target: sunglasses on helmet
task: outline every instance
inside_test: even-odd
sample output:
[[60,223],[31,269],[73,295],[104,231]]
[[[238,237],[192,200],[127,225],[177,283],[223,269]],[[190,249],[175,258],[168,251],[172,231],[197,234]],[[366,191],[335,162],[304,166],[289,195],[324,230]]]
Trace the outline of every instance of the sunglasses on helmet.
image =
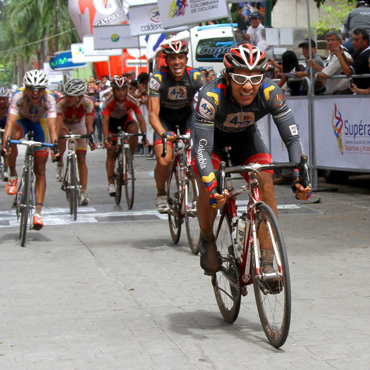
[[242,85],[246,84],[248,81],[253,85],[258,85],[263,80],[264,76],[265,75],[261,74],[249,76],[229,72],[229,74],[235,83]]

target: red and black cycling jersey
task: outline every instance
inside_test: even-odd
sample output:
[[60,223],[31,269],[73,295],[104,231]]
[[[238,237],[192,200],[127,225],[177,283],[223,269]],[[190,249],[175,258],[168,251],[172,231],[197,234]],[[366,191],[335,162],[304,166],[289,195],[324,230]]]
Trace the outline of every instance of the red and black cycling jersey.
[[158,71],[151,76],[149,83],[149,97],[160,97],[160,109],[164,108],[170,110],[181,110],[191,105],[195,95],[200,88],[205,84],[205,77],[200,71],[187,66],[183,77],[181,81],[175,81],[170,72],[168,66],[162,66]]

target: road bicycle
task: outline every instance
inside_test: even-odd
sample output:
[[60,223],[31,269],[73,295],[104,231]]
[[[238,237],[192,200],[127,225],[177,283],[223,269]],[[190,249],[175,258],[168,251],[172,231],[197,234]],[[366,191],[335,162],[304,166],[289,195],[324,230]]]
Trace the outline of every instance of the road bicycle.
[[[185,222],[187,237],[190,249],[193,254],[199,254],[200,229],[197,217],[197,209],[196,209],[199,192],[198,186],[193,169],[191,161],[191,146],[190,133],[181,136],[177,125],[177,137],[173,144],[174,145],[173,156],[170,168],[169,175],[167,182],[167,193],[169,209],[168,216],[168,220],[171,237],[176,245],[180,239],[182,222]],[[163,149],[162,157],[166,155],[167,139],[167,134],[162,135]]]
[[108,142],[111,142],[111,138],[117,138],[115,162],[114,182],[116,190],[115,202],[118,206],[121,202],[122,192],[122,185],[125,189],[126,202],[129,209],[132,209],[134,203],[135,185],[135,171],[133,157],[128,140],[130,137],[137,136],[142,136],[142,141],[146,141],[146,133],[127,133],[122,131],[121,127],[118,127],[118,133],[108,135]]
[[[298,168],[300,177],[300,183],[305,187],[310,185],[306,156],[302,156],[300,163],[251,164],[239,166],[232,166],[226,167],[226,162],[220,162],[220,189],[229,189],[229,195],[224,206],[219,212],[214,225],[214,229],[217,246],[222,258],[222,265],[220,270],[212,275],[212,283],[217,303],[224,320],[231,323],[238,318],[242,296],[247,296],[247,286],[253,284],[255,299],[260,320],[264,331],[270,343],[277,348],[281,347],[285,342],[289,333],[291,314],[291,288],[287,253],[282,233],[275,215],[271,208],[261,200],[260,191],[261,176],[260,171],[287,168]],[[270,249],[270,254],[273,270],[264,274],[261,260],[261,249]],[[232,173],[248,173],[249,177],[248,182],[235,190],[231,182]],[[237,213],[236,197],[246,192],[248,196],[247,210],[239,217]]]
[[38,142],[33,140],[33,132],[29,132],[24,139],[18,140],[11,140],[9,135],[6,146],[8,153],[10,144],[25,145],[26,149],[24,157],[24,161],[22,173],[14,199],[13,207],[16,209],[17,220],[20,220],[20,230],[19,235],[21,242],[21,247],[25,246],[28,222],[29,220],[29,228],[32,229],[32,222],[35,209],[34,176],[33,168],[34,166],[34,148],[42,146],[54,148],[54,152],[56,154],[57,142],[53,143],[55,144]]
[[92,134],[76,134],[70,133],[66,135],[59,135],[58,138],[61,139],[67,139],[67,151],[66,166],[62,182],[61,190],[65,191],[67,200],[69,204],[70,214],[73,215],[73,219],[77,221],[77,210],[80,203],[80,192],[81,188],[78,168],[76,151],[77,145],[77,139],[89,139],[94,145],[94,138]]

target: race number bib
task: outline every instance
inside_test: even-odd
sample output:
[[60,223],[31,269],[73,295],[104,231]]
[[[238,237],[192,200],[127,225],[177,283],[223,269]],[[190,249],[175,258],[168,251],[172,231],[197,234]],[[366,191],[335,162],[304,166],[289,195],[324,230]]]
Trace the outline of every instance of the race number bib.
[[224,126],[230,129],[239,129],[244,128],[251,125],[255,123],[255,117],[253,112],[237,112],[239,113],[235,113],[227,115],[226,119],[223,125]]
[[168,89],[168,99],[173,100],[182,100],[187,99],[187,91],[185,86],[173,86]]

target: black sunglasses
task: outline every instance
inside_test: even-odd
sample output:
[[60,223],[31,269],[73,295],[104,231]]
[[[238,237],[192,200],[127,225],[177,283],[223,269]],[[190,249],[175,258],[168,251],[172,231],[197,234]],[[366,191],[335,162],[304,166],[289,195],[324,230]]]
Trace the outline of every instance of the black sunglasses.
[[40,91],[45,91],[45,87],[40,87],[28,86],[28,89],[33,92],[33,91],[42,92]]

